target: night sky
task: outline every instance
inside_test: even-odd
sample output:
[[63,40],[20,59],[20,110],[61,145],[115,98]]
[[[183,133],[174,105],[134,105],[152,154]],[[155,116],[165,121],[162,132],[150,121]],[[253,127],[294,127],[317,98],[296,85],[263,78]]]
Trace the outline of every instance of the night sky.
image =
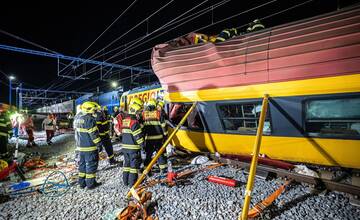
[[[77,56],[86,48],[134,1],[132,0],[115,1],[96,1],[96,4],[85,1],[78,3],[62,1],[52,1],[37,3],[25,3],[21,1],[12,1],[11,5],[2,5],[2,10],[0,14],[0,29],[62,54],[72,56]],[[96,60],[105,60],[125,48],[125,44],[135,39],[149,34],[144,41],[170,29],[175,26],[169,26],[158,32],[150,34],[155,30],[180,15],[200,4],[201,5],[183,17],[190,15],[217,3],[225,1],[217,0],[198,0],[194,1],[174,0],[159,0],[153,1],[137,0],[133,6],[85,53],[80,57],[87,58],[100,50],[102,50]],[[48,88],[52,83],[56,83],[52,89],[87,91],[96,91],[97,86],[103,91],[110,91],[109,81],[99,81],[100,71],[88,75],[88,80],[77,80],[65,87],[63,83],[72,82],[68,78],[57,77],[57,59],[0,50],[0,75],[1,85],[0,102],[8,103],[8,80],[4,74],[12,74],[16,76],[18,82],[22,82],[25,88]],[[137,47],[119,55],[109,61],[124,65],[136,65],[145,68],[151,68],[149,62],[152,47],[157,44],[165,42],[210,24],[260,5],[271,1],[254,1],[226,0],[223,5],[193,20],[178,27]],[[269,27],[336,10],[339,7],[344,7],[360,2],[355,0],[314,0],[309,3],[280,14],[271,17],[263,21],[266,27]],[[226,28],[237,27],[247,24],[257,18],[262,18],[306,1],[302,0],[279,0],[265,6],[204,29],[197,31],[207,34],[215,34]],[[0,44],[44,51],[43,49],[25,43],[0,33]],[[135,87],[129,81],[130,71],[114,70],[109,80],[117,80],[126,87]],[[172,2],[155,15],[105,50],[102,49],[115,39],[129,30],[168,2]],[[95,66],[93,65],[83,65],[74,70],[69,69],[64,72],[70,75],[81,74]],[[139,79],[139,83],[145,84],[156,80],[156,76],[148,74]],[[101,56],[101,54],[120,46],[123,46],[114,52]],[[127,57],[145,50],[145,52],[129,58]],[[65,64],[69,64],[69,61],[61,61]]]

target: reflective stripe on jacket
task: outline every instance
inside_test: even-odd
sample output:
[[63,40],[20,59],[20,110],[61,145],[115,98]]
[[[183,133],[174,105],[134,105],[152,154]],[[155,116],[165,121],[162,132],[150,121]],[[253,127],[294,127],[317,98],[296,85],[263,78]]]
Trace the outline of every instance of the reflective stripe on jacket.
[[125,149],[139,150],[144,147],[144,137],[143,130],[140,124],[135,115],[125,115],[124,119],[122,121],[122,147]]
[[97,127],[95,118],[91,115],[89,114],[85,114],[80,112],[76,115],[74,119],[74,123],[75,137],[76,145],[80,151],[90,151],[97,150],[97,146],[101,145],[101,140],[99,134],[98,128]]

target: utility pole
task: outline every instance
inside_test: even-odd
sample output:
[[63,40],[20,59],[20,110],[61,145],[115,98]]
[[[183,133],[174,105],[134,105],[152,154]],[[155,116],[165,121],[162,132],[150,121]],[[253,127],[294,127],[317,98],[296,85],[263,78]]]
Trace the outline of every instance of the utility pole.
[[16,79],[15,78],[14,76],[10,76],[8,77],[9,79],[9,105],[13,104],[12,103],[12,80]]

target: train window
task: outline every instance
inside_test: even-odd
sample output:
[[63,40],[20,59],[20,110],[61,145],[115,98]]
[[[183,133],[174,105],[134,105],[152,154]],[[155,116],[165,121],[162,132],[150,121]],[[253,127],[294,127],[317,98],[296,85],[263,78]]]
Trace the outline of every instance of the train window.
[[[225,131],[233,133],[254,134],[256,133],[262,105],[259,101],[256,103],[240,103],[222,104],[218,105],[218,111],[221,122]],[[263,134],[271,134],[271,128],[269,116],[269,112],[268,110],[264,125]]]
[[[169,108],[170,110],[169,116],[169,120],[172,124],[177,125],[181,120],[186,113],[190,108],[192,104],[176,103],[175,104],[171,104]],[[203,124],[201,120],[199,111],[196,109],[192,111],[183,125],[183,127],[184,127],[195,130],[203,130],[204,128]]]
[[360,137],[360,98],[339,98],[337,99],[332,99],[310,100],[305,102],[305,117],[306,119],[305,124],[305,128],[308,134],[318,136],[350,136]]

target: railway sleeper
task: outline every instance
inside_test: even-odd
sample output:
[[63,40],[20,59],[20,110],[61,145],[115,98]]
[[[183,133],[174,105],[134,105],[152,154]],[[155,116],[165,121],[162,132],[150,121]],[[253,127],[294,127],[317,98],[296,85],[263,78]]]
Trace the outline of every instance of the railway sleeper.
[[[315,177],[296,173],[288,170],[276,168],[264,165],[257,164],[257,170],[258,176],[263,176],[262,173],[268,173],[267,179],[272,176],[285,178],[294,180],[294,181],[302,183],[306,183],[312,185],[314,190],[318,191],[319,194],[325,190],[336,191],[346,193],[351,197],[350,203],[357,206],[360,204],[359,200],[360,196],[360,173],[356,171],[352,177],[352,183],[348,184],[339,182],[343,177],[347,175],[345,171],[343,175],[334,179],[331,177],[330,179],[330,174],[325,174],[327,178]],[[249,170],[250,163],[244,162],[237,160],[226,158],[220,157],[210,154],[207,155],[217,162],[236,166],[241,168],[245,170],[245,172]]]

